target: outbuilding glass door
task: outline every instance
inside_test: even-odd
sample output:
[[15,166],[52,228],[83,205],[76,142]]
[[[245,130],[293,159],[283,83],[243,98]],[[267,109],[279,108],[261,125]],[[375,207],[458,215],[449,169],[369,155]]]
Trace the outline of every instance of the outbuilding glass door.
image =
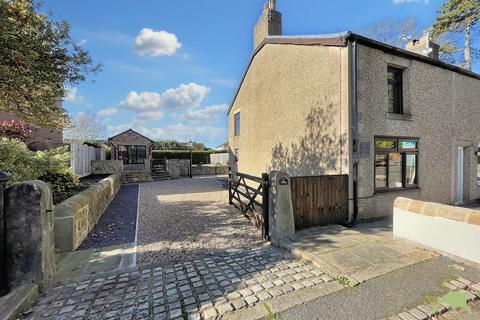
[[118,148],[118,159],[123,161],[124,164],[145,164],[146,158],[146,146],[140,145],[130,145],[126,146],[121,144]]

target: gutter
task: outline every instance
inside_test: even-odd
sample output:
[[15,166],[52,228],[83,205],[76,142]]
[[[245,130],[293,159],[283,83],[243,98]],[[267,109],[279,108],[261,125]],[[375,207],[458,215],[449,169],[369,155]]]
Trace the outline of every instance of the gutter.
[[358,220],[358,145],[358,109],[357,70],[357,40],[354,38],[349,38],[351,54],[352,59],[350,59],[350,79],[352,84],[351,89],[350,109],[351,121],[352,150],[352,158],[353,164],[352,168],[353,200],[353,214],[351,219],[345,226],[350,228],[357,224]]

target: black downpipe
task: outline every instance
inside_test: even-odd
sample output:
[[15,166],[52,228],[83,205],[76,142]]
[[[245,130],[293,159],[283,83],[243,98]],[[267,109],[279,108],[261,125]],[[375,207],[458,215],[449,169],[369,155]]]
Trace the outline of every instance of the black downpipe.
[[352,219],[345,225],[350,228],[356,225],[358,221],[358,107],[357,103],[358,99],[357,90],[357,43],[355,39],[352,42],[351,76],[352,86],[352,95],[353,99],[351,101],[352,127],[352,154],[353,166],[352,170],[353,182],[353,214]]

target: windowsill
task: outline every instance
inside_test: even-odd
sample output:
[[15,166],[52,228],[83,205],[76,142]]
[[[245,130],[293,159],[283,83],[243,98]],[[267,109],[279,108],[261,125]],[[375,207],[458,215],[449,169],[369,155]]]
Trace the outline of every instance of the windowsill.
[[412,114],[407,113],[403,114],[400,114],[387,112],[385,114],[385,118],[388,119],[395,120],[412,121],[413,121],[413,117]]
[[387,189],[379,189],[374,191],[374,194],[378,194],[393,193],[397,192],[414,191],[418,191],[421,189],[418,187],[408,187],[410,188],[405,188]]

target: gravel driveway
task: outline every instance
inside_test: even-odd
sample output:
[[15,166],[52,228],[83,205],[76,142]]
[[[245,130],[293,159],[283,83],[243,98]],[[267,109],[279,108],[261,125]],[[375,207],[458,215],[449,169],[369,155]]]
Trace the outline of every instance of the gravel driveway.
[[141,265],[156,264],[169,265],[184,261],[191,261],[205,256],[222,254],[232,249],[248,249],[263,245],[260,230],[251,225],[245,217],[232,206],[228,205],[228,191],[216,177],[199,177],[146,183],[140,185],[140,209],[138,233],[137,264]]

